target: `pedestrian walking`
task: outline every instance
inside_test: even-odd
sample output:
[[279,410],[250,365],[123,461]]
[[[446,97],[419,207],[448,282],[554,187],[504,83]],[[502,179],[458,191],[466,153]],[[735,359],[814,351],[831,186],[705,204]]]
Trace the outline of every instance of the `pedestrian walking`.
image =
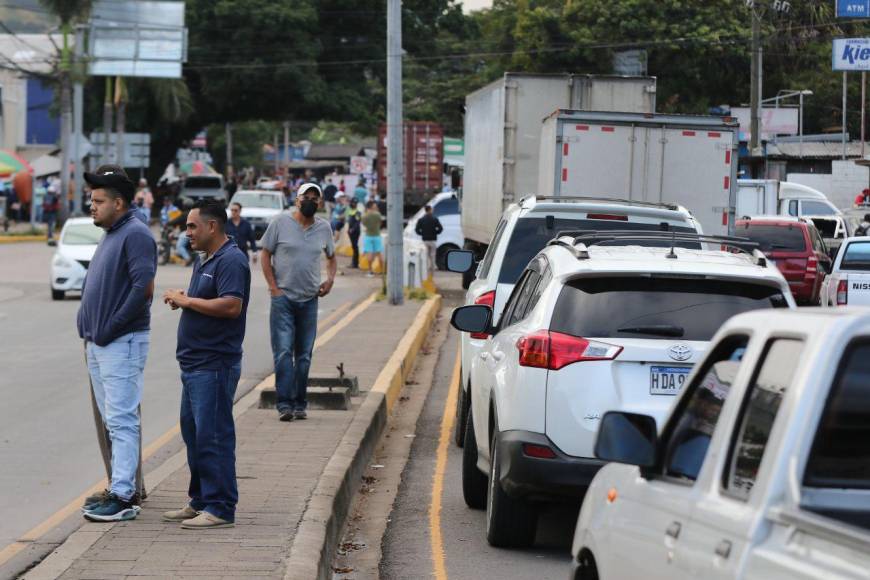
[[238,496],[235,466],[235,428],[232,410],[235,393],[241,373],[242,350],[250,290],[251,274],[247,258],[226,234],[227,215],[220,201],[205,199],[196,203],[187,218],[187,232],[193,250],[203,253],[205,257],[196,259],[188,291],[177,289],[165,291],[164,302],[174,309],[182,309],[178,328],[176,357],[181,369],[182,392],[180,418],[181,433],[186,446],[190,480],[188,492],[191,501],[183,508],[163,513],[164,520],[181,522],[181,527],[189,530],[233,527]]
[[332,178],[327,176],[326,183],[323,189],[324,203],[327,216],[331,216],[335,207],[337,206],[338,202],[336,196],[338,189],[332,182]]
[[352,257],[351,268],[359,268],[359,241],[361,234],[361,215],[360,206],[354,197],[348,197],[348,208],[346,212],[346,219],[348,230],[348,236],[351,244],[352,252]]
[[238,202],[233,202],[230,206],[230,218],[227,223],[226,232],[229,237],[234,240],[240,250],[244,253],[246,257],[250,258],[250,252],[253,252],[253,262],[257,263],[257,251],[258,251],[254,229],[248,221],[241,217],[242,205]]
[[366,186],[365,180],[361,177],[354,191],[354,196],[357,202],[365,205],[368,201],[369,192]]
[[165,228],[171,219],[173,219],[179,211],[173,202],[171,195],[167,194],[163,199],[163,205],[160,212],[160,218],[161,226]]
[[49,187],[43,199],[42,208],[42,217],[47,226],[47,240],[52,240],[57,220],[57,215],[60,208],[60,200],[56,192],[53,188]]
[[383,222],[383,215],[379,212],[377,202],[371,201],[367,204],[365,214],[361,217],[361,222],[364,229],[363,248],[363,252],[366,256],[369,263],[369,269],[368,277],[374,277],[374,263],[375,257],[379,258],[382,266],[384,262],[383,257],[383,245],[380,233],[381,226]]
[[434,273],[436,265],[437,247],[437,238],[439,234],[443,232],[443,227],[438,218],[433,215],[433,206],[426,204],[424,214],[417,222],[415,228],[415,232],[420,235],[426,247],[427,253],[427,270],[430,276]]
[[84,178],[92,190],[91,214],[95,225],[107,230],[90,263],[83,287],[81,304],[77,317],[78,333],[85,342],[86,357],[92,388],[92,400],[99,412],[98,435],[110,434],[107,440],[101,440],[101,447],[110,457],[110,489],[85,499],[84,518],[95,521],[113,521],[133,519],[138,513],[140,499],[144,494],[141,472],[141,423],[140,404],[143,388],[143,375],[150,342],[150,312],[157,262],[156,242],[148,228],[137,219],[131,206],[134,194],[134,185],[122,168],[115,165],[103,165],[94,173],[85,173]]
[[334,241],[337,242],[340,236],[341,231],[344,227],[346,222],[346,217],[348,209],[347,196],[340,193],[336,197],[336,203],[331,214],[331,226],[332,228]]
[[[287,422],[307,418],[307,384],[314,342],[316,338],[318,299],[328,294],[333,286],[337,268],[332,230],[327,220],[314,216],[322,199],[320,188],[314,184],[303,184],[298,191],[295,213],[283,213],[269,225],[261,241],[263,273],[271,295],[270,324],[271,341],[276,378],[277,406],[280,420]],[[325,254],[327,262],[327,280],[321,283],[321,254]]]

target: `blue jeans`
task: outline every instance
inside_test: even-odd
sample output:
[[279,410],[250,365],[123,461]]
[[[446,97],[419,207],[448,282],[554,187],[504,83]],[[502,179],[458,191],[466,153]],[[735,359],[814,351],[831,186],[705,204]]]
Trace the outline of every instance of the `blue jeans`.
[[282,295],[271,298],[270,323],[271,343],[276,377],[277,409],[279,413],[288,411],[305,410],[307,406],[307,385],[317,328],[318,297],[302,302],[293,301]]
[[176,253],[186,262],[190,260],[191,256],[189,250],[189,240],[186,233],[182,232],[179,236],[177,240],[176,247]]
[[181,402],[180,424],[182,437],[186,445],[188,465],[191,474],[189,488],[190,506],[197,511],[206,511],[224,520],[233,522],[238,496],[235,466],[235,452],[236,442],[234,420],[232,413],[234,396],[240,377],[241,365],[236,365],[218,370],[198,370],[180,373],[183,386]]
[[112,473],[110,491],[122,499],[128,500],[134,495],[139,458],[141,431],[139,410],[143,388],[143,375],[149,347],[150,331],[139,331],[124,335],[102,348],[89,341],[86,346],[87,362],[96,403],[111,440],[112,457],[111,462]]

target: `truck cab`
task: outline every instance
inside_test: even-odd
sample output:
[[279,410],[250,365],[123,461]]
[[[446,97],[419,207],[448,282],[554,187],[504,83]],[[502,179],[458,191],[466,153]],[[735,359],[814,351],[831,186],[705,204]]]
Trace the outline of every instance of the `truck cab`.
[[870,563],[870,380],[870,313],[858,309],[761,311],[735,316],[720,329],[704,359],[694,369],[661,430],[650,416],[611,412],[602,417],[595,454],[609,463],[595,476],[579,516],[572,549],[573,578],[760,578],[767,579],[866,578]]

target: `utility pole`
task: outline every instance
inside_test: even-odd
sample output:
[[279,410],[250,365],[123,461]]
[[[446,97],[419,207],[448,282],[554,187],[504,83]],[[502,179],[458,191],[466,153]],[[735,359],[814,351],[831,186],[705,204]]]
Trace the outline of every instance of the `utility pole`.
[[60,221],[62,222],[69,216],[69,209],[68,198],[70,182],[70,175],[69,168],[71,151],[70,142],[70,136],[72,129],[71,61],[68,43],[68,36],[65,32],[63,36],[63,49],[60,67],[60,92],[61,123],[60,132],[61,164],[60,175],[61,179],[60,206]]
[[274,161],[274,178],[277,179],[279,178],[279,163],[278,140],[278,134],[276,130],[273,133]]
[[102,164],[108,164],[112,162],[111,134],[113,133],[113,85],[112,78],[107,76],[105,79],[105,94],[103,108],[103,136],[104,142],[103,147]]
[[750,6],[752,48],[751,57],[751,85],[750,90],[751,126],[750,156],[757,156],[761,154],[760,148],[761,136],[761,110],[762,88],[762,63],[761,22],[761,15],[757,12],[753,2]]
[[226,171],[228,180],[233,178],[234,174],[233,161],[233,153],[232,130],[231,123],[227,122],[225,125],[226,137],[226,164],[227,168]]
[[289,149],[289,134],[290,122],[286,120],[283,124],[283,132],[284,150],[283,154],[284,160],[284,174],[289,177],[289,164],[290,160]]
[[402,66],[402,45],[401,0],[387,0],[387,213],[388,235],[387,268],[387,293],[390,304],[400,306],[403,302],[403,234],[402,230],[404,177],[403,172],[403,159]]
[[116,115],[116,131],[117,135],[116,142],[116,164],[124,169],[125,166],[125,143],[126,121],[126,114],[127,96],[125,83],[123,77],[116,77],[115,93]]
[[845,160],[847,155],[847,72],[843,70],[842,104],[842,159]]
[[82,26],[77,26],[75,33],[75,44],[74,48],[75,62],[74,66],[75,74],[73,89],[73,161],[74,165],[73,182],[74,200],[73,215],[82,215],[82,180],[83,176],[81,142],[83,135],[83,86],[82,79],[83,69],[82,58],[84,51],[84,31]]
[[865,129],[866,107],[865,108],[866,100],[866,71],[862,71],[861,76],[861,127],[860,131],[861,145],[861,159],[865,159]]

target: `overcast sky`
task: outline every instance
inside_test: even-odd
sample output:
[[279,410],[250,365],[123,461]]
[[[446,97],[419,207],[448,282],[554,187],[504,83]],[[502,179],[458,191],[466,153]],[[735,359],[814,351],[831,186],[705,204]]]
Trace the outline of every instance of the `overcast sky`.
[[463,7],[466,13],[473,10],[490,7],[492,4],[492,0],[462,0]]

